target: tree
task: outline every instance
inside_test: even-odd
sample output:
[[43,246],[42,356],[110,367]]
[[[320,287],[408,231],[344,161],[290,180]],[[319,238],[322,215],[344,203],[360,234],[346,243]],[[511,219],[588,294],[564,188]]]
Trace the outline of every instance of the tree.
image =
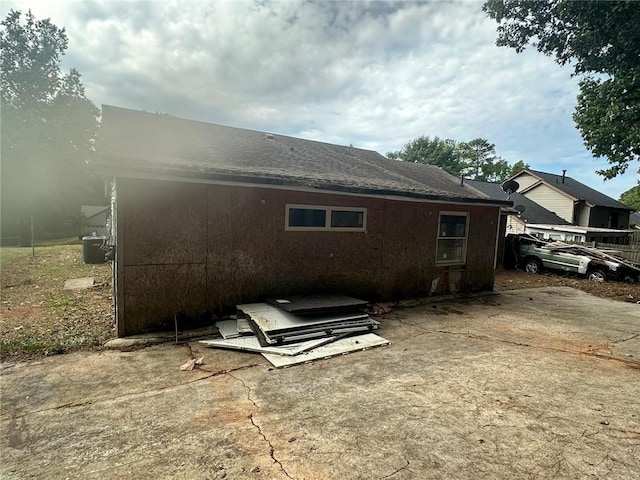
[[29,216],[34,215],[38,226],[49,231],[68,230],[74,220],[79,218],[80,203],[90,195],[96,195],[96,188],[87,175],[85,164],[92,152],[93,140],[96,136],[99,111],[86,97],[79,73],[72,69],[67,75],[60,71],[60,60],[68,45],[66,33],[48,20],[37,20],[30,11],[24,17],[20,11],[11,10],[1,25],[0,36],[1,59],[0,64],[0,111],[2,126],[2,160],[1,191],[3,236],[28,233]]
[[428,164],[438,166],[447,172],[453,175],[459,176],[462,168],[458,157],[457,144],[454,140],[446,139],[441,139],[437,136],[431,139],[427,136],[422,136],[406,144],[400,151],[387,153],[388,158],[410,162]]
[[632,208],[636,211],[640,211],[640,184],[638,184],[620,195],[620,201],[631,208]]
[[530,169],[530,165],[522,160],[519,160],[510,167],[510,170],[507,175],[505,179],[513,176],[519,173],[524,170]]
[[464,142],[458,145],[458,157],[462,165],[462,173],[469,179],[492,182],[504,180],[510,171],[510,167],[507,161],[497,156],[495,150],[495,145],[490,143],[487,139],[477,138],[468,142]]
[[573,117],[587,147],[594,155],[606,157],[610,167],[596,172],[609,179],[625,172],[631,162],[640,160],[640,66],[639,60],[640,50],[640,1],[581,2],[569,0],[487,0],[482,9],[499,23],[497,45],[510,47],[521,53],[529,43],[540,52],[553,57],[562,65],[569,63],[574,66],[574,74],[582,77],[577,107]]
[[[434,165],[455,176],[463,175],[472,179],[493,182],[501,182],[508,178],[515,167],[510,165],[507,161],[496,155],[495,150],[495,145],[490,143],[485,139],[478,138],[467,142],[460,142],[450,139],[442,139],[436,136],[432,139],[427,136],[422,136],[409,142],[399,151],[386,153],[388,158],[397,160]],[[529,166],[520,161],[520,167],[515,173]]]

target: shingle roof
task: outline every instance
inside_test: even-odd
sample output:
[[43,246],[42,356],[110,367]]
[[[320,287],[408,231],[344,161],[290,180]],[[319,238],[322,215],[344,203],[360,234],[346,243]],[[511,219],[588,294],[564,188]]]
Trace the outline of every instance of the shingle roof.
[[599,206],[629,210],[633,210],[620,202],[570,177],[566,176],[563,184],[562,175],[558,175],[534,170],[527,170],[532,174],[540,178],[545,182],[575,198],[585,201],[596,206]]
[[[516,192],[510,194],[510,199],[515,206],[522,205],[526,209],[519,215],[525,222],[535,224],[572,225],[562,218],[521,194]],[[501,184],[465,179],[465,183],[479,190],[492,198],[497,200],[506,198],[506,194],[503,190]]]
[[374,151],[207,123],[176,118],[168,115],[143,112],[103,105],[101,127],[96,146],[96,159],[92,163],[103,172],[123,176],[156,173],[240,182],[310,187],[335,191],[406,196],[462,202],[501,204],[478,192],[460,185],[458,179],[435,166],[411,163],[388,159]]

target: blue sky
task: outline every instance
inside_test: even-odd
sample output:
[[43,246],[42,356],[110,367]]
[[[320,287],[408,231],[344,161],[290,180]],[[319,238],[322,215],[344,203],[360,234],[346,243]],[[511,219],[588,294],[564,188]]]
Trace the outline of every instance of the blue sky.
[[606,160],[591,157],[571,119],[576,100],[578,79],[570,75],[572,71],[530,48],[521,54],[495,46],[496,24],[482,13],[480,1],[426,2],[176,1],[3,1],[2,18],[12,8],[25,11],[30,8],[37,18],[48,18],[68,31],[69,47],[63,61],[64,68],[78,68],[92,102],[163,113],[186,118],[377,150],[383,154],[397,150],[421,134],[464,141],[482,136],[496,145],[497,153],[511,162],[523,159],[534,169],[560,174],[564,168],[570,176],[616,199],[637,182],[637,165],[632,165],[625,175],[606,182],[594,172],[607,166]]

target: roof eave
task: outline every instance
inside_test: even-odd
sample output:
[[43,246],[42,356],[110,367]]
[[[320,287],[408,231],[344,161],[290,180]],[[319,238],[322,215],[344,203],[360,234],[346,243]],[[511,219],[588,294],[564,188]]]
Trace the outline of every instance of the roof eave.
[[92,168],[96,173],[111,177],[154,178],[152,174],[165,176],[168,178],[178,180],[182,179],[239,183],[257,186],[305,187],[339,193],[349,193],[365,195],[373,195],[394,196],[454,203],[474,204],[501,207],[511,206],[513,202],[481,198],[461,196],[461,197],[428,193],[409,190],[397,190],[382,188],[339,184],[293,177],[264,176],[241,174],[233,172],[198,169],[187,169],[177,166],[163,166],[155,165],[151,167],[136,165],[115,165],[111,163],[103,163],[98,161],[92,164]]

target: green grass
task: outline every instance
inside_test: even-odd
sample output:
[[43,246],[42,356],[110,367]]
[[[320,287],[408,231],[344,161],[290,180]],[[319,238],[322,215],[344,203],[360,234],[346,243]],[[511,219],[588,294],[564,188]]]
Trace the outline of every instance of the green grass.
[[30,247],[0,247],[0,267],[4,267],[10,265],[16,261],[22,258],[32,255],[32,251]]
[[43,340],[29,337],[17,340],[0,340],[0,356],[4,357],[10,354],[34,355],[39,354],[50,355],[61,354],[73,349],[80,347],[92,347],[100,345],[109,336],[106,332],[102,334],[86,335],[80,334],[58,338],[53,336]]
[[43,353],[48,351],[48,345],[35,339],[27,338],[28,339],[12,340],[0,340],[0,355],[4,354],[20,352],[20,353],[29,354]]
[[[14,306],[23,306],[27,309],[24,318],[17,313],[7,311],[7,316],[3,320],[3,334],[0,338],[0,358],[21,358],[62,353],[80,348],[94,348],[113,336],[113,323],[111,307],[110,290],[107,285],[111,278],[111,269],[109,264],[92,265],[83,263],[82,245],[60,245],[48,247],[36,247],[34,259],[31,247],[1,247],[0,254],[2,272],[3,300]],[[64,284],[67,279],[93,276],[100,287],[84,291],[65,291]]]
[[[4,267],[11,264],[17,260],[23,258],[33,256],[33,250],[31,246],[27,246],[25,247],[0,247],[0,267]],[[71,245],[80,245],[83,243],[77,236],[63,238],[37,241],[35,247],[35,255],[37,256],[40,249],[54,246]]]
[[39,266],[37,270],[38,275],[48,277],[58,277],[70,275],[74,275],[79,272],[81,273],[87,270],[89,266],[83,263],[82,258],[78,258],[70,260],[66,263],[51,263]]
[[66,245],[82,245],[82,240],[77,236],[71,236],[73,237],[68,237],[57,239],[40,240],[36,241],[36,247],[44,247]]
[[49,299],[49,306],[52,308],[63,308],[71,305],[72,303],[73,302],[69,299],[63,298],[53,298]]

